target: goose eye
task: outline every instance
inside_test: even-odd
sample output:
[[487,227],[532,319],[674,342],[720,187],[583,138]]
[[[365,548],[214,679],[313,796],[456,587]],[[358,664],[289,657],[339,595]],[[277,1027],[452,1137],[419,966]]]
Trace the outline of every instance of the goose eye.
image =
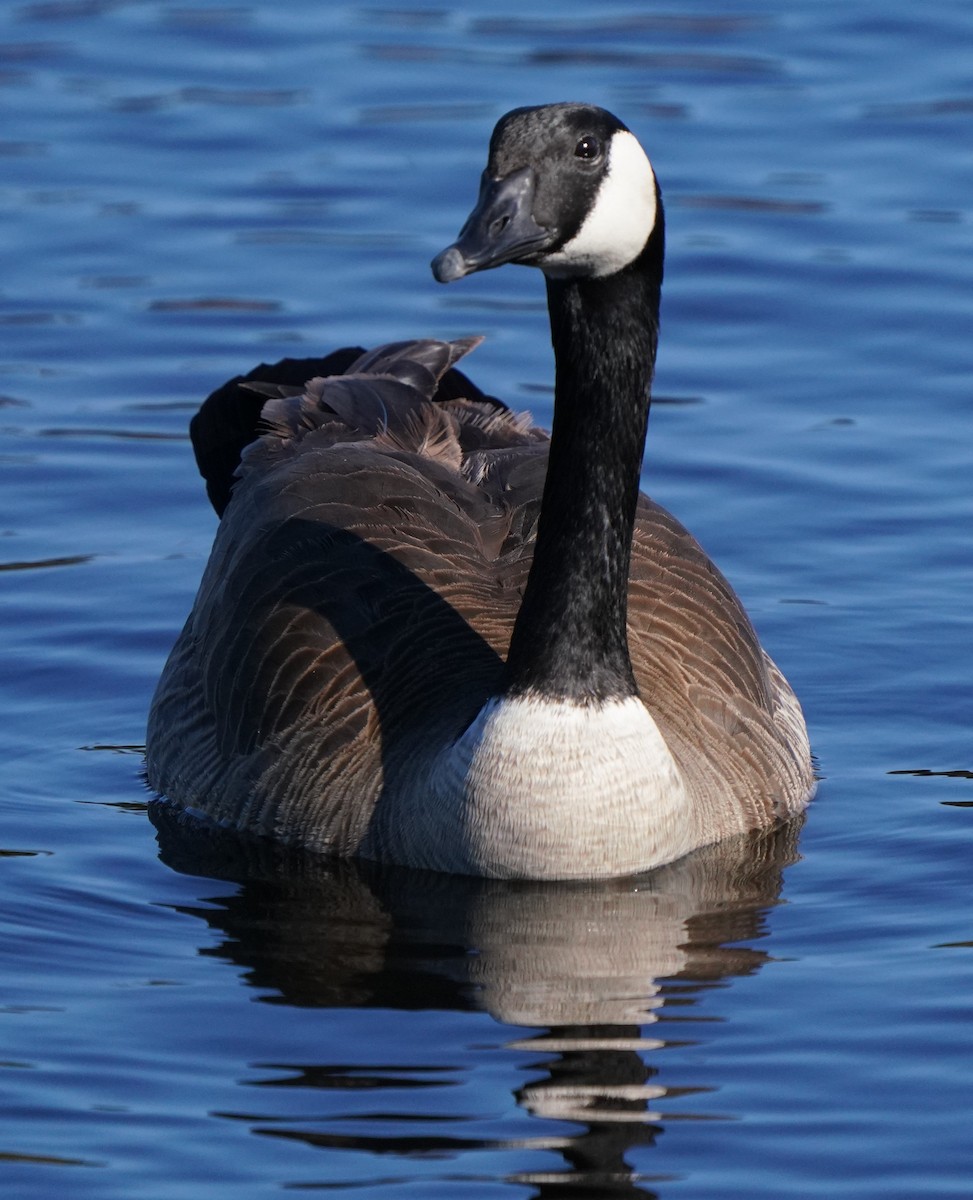
[[587,135],[578,141],[574,152],[576,157],[590,161],[596,159],[601,155],[602,149],[599,139],[591,135]]

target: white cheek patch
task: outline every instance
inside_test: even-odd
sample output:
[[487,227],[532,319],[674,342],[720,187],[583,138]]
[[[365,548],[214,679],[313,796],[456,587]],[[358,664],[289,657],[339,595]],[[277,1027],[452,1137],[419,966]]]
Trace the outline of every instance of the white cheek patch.
[[612,274],[624,268],[642,252],[654,227],[657,213],[655,176],[648,158],[634,135],[627,131],[618,131],[611,138],[607,170],[596,196],[594,205],[574,238],[540,264],[545,272],[554,277],[579,276],[599,277]]

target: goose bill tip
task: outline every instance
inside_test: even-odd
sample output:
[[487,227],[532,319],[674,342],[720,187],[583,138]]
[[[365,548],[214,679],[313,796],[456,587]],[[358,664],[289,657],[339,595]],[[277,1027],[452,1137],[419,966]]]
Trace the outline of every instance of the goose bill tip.
[[450,283],[467,275],[474,269],[472,265],[468,263],[465,257],[457,246],[453,245],[444,250],[433,259],[431,267],[434,278],[440,283]]

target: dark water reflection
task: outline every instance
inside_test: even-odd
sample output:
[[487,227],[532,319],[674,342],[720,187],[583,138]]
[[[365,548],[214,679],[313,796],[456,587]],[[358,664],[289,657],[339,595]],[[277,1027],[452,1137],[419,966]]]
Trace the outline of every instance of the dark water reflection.
[[[653,1197],[630,1160],[635,1147],[651,1147],[673,1114],[665,1105],[676,1094],[657,1081],[656,1057],[668,1045],[666,1036],[652,1037],[652,1025],[676,1020],[682,1046],[700,993],[762,967],[769,955],[746,944],[762,936],[765,911],[779,899],[783,868],[795,860],[800,821],[710,847],[638,880],[559,884],[478,880],[355,863],[333,863],[220,833],[202,834],[159,805],[153,807],[163,862],[179,872],[236,882],[237,891],[181,907],[219,935],[199,950],[241,969],[263,1003],[301,1007],[469,1012],[486,1011],[499,1023],[524,1030],[508,1045],[529,1056],[532,1081],[512,1092],[519,1107],[545,1124],[509,1140],[462,1137],[447,1115],[410,1117],[408,1098],[395,1113],[396,1096],[447,1084],[433,1070],[314,1061],[273,1064],[282,1077],[260,1081],[265,1098],[278,1088],[304,1092],[304,1106],[316,1113],[353,1091],[375,1097],[373,1120],[365,1133],[334,1131],[340,1112],[296,1121],[281,1114],[270,1101],[260,1112],[221,1114],[247,1123],[254,1134],[294,1140],[322,1149],[388,1154],[442,1154],[461,1159],[465,1153],[511,1149],[557,1151],[564,1163],[558,1170],[516,1172],[516,1181],[533,1185],[537,1197],[604,1195]],[[576,1127],[552,1133],[551,1121]]]

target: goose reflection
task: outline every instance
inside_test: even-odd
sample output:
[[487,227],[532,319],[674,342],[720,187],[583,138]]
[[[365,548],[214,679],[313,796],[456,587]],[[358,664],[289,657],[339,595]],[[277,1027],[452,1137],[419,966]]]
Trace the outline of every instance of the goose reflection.
[[[505,1174],[511,1182],[532,1187],[535,1197],[654,1197],[649,1178],[629,1163],[634,1148],[650,1146],[664,1129],[667,1089],[659,1084],[652,1057],[666,1043],[652,1034],[660,1016],[686,1018],[703,990],[760,969],[768,954],[742,944],[762,937],[765,911],[779,899],[783,868],[795,860],[800,821],[718,843],[638,879],[563,884],[498,881],[432,874],[354,862],[325,862],[262,843],[245,843],[228,834],[187,831],[166,809],[155,811],[162,860],[177,871],[236,882],[236,893],[186,908],[222,937],[201,950],[244,969],[246,982],[268,1003],[293,1006],[468,1011],[482,1010],[523,1032],[510,1044],[526,1053],[531,1081],[513,1093],[520,1107],[550,1129],[565,1123],[567,1131],[490,1142],[449,1136],[359,1136],[288,1127],[280,1118],[250,1118],[255,1131],[324,1148],[411,1154],[522,1149],[556,1151],[564,1161],[557,1169]],[[358,1085],[369,1072],[373,1089],[404,1085],[393,1070],[365,1068],[342,1081],[333,1076],[350,1070],[307,1064],[261,1086],[319,1089]]]

